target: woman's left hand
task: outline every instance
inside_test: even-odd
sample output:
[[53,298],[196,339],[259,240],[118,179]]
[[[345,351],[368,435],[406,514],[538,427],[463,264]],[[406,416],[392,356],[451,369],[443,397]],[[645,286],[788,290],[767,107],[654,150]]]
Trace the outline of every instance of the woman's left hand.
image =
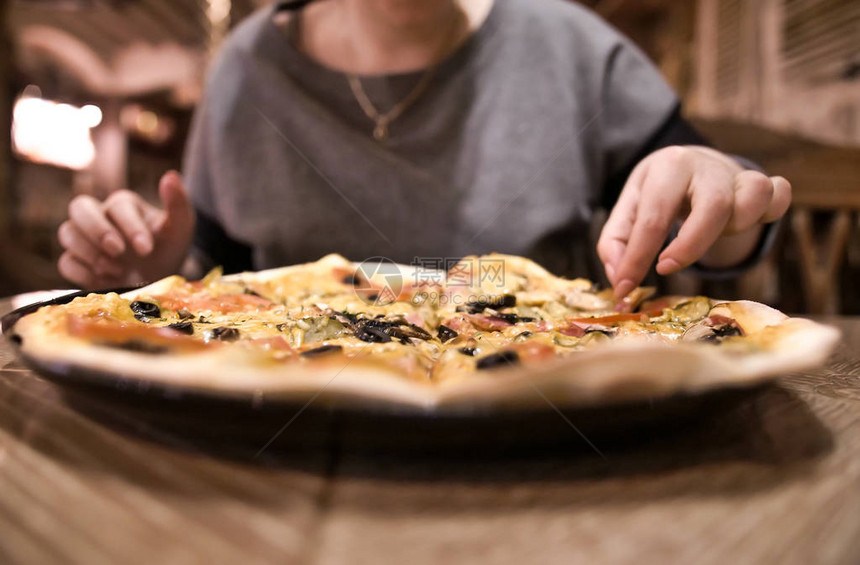
[[[791,201],[791,185],[782,177],[769,177],[757,171],[747,170],[730,157],[711,148],[673,146],[656,151],[641,161],[632,172],[601,233],[597,250],[617,297],[623,297],[642,281],[656,256],[656,271],[662,275],[671,274],[700,260],[708,266],[721,267],[739,263],[752,253],[764,225],[780,218],[786,213]],[[676,238],[660,252],[674,224],[680,219],[681,224]]]

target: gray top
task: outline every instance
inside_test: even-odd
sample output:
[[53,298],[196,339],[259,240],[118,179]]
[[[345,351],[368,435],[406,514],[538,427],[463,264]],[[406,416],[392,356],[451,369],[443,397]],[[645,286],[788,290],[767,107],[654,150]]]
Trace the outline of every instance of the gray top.
[[[459,49],[441,63],[428,89],[390,128],[390,138],[382,143],[372,138],[373,125],[354,98],[344,74],[322,66],[299,52],[282,29],[273,23],[274,7],[264,8],[243,22],[228,40],[209,75],[205,97],[196,114],[186,158],[185,179],[198,212],[216,221],[230,237],[251,246],[256,269],[314,260],[329,252],[340,252],[354,261],[381,255],[407,264],[415,257],[451,257],[495,251],[531,256],[558,272],[592,277],[597,269],[587,228],[609,179],[624,169],[676,110],[678,99],[639,50],[588,10],[564,0],[496,0],[486,21]],[[414,88],[422,73],[364,77],[362,83],[374,105],[385,112]],[[218,261],[216,249],[197,249],[202,256]]]

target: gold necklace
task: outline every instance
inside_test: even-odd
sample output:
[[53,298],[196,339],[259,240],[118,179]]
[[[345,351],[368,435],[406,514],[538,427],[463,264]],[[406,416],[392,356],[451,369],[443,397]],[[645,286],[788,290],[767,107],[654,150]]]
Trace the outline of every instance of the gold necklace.
[[429,84],[434,73],[435,67],[426,70],[417,84],[410,93],[388,111],[384,113],[380,113],[369,99],[358,76],[351,74],[347,75],[350,87],[356,99],[367,117],[374,121],[373,137],[378,141],[383,141],[387,139],[389,134],[389,125],[419,98]]
[[363,87],[359,76],[353,73],[346,74],[350,88],[359,105],[367,117],[373,121],[375,125],[372,134],[377,141],[385,141],[389,135],[389,125],[404,113],[426,90],[429,85],[446,50],[449,40],[459,26],[455,23],[447,34],[438,53],[431,64],[425,71],[416,85],[403,99],[386,112],[380,113],[370,100]]

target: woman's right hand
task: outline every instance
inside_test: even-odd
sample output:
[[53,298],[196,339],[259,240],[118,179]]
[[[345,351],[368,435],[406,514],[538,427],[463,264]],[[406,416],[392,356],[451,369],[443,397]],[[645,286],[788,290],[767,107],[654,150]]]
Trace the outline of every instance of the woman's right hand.
[[69,219],[61,225],[58,231],[58,239],[64,251],[57,264],[61,275],[83,288],[91,289],[128,286],[156,280],[178,272],[186,257],[191,241],[194,225],[194,212],[179,174],[169,170],[159,181],[159,195],[163,208],[150,205],[134,192],[123,190],[112,193],[103,203],[88,195],[75,197],[69,204]]

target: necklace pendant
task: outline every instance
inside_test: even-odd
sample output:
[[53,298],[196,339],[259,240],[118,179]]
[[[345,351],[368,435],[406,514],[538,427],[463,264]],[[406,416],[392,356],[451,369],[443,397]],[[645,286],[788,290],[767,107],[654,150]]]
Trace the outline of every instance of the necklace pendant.
[[387,139],[389,135],[389,132],[387,122],[381,121],[376,123],[376,125],[373,131],[373,137],[378,141],[383,141]]

